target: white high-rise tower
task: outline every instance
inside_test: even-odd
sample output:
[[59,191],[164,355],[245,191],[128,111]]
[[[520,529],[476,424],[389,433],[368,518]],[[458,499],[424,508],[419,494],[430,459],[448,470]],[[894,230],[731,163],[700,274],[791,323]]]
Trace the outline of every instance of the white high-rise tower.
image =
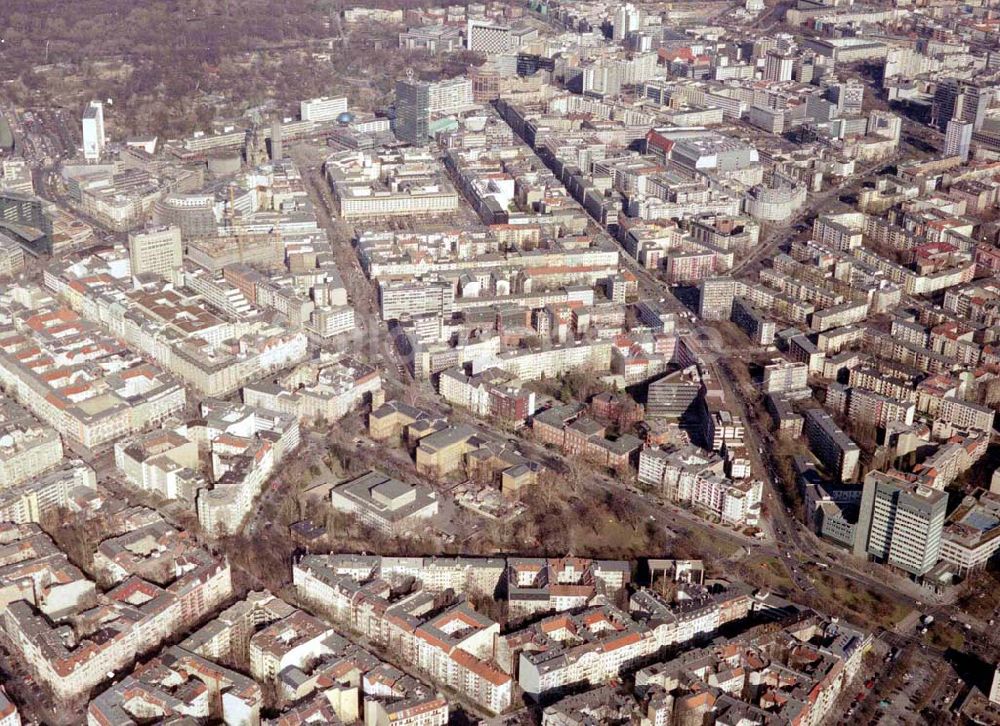
[[945,139],[943,152],[945,156],[960,156],[963,163],[968,162],[971,142],[975,124],[956,119],[947,122]]
[[613,28],[612,26],[613,38],[616,41],[623,41],[629,32],[638,31],[640,23],[640,14],[638,9],[630,3],[626,3],[616,9],[613,16]]
[[103,104],[99,101],[92,101],[87,107],[83,115],[82,123],[83,145],[84,158],[88,161],[99,161],[105,146],[105,132],[103,114]]

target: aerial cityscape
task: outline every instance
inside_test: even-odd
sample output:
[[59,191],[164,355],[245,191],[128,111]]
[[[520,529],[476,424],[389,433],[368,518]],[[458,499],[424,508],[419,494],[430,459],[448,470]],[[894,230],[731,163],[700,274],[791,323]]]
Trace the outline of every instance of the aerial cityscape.
[[1000,724],[1000,98],[1000,0],[182,0],[5,0],[0,6],[0,725],[454,726],[775,726]]

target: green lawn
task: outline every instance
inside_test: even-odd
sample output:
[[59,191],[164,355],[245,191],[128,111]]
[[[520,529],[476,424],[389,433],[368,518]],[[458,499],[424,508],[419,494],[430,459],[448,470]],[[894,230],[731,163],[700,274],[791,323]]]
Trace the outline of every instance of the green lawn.
[[703,554],[703,558],[728,558],[736,553],[739,547],[726,538],[713,536],[711,531],[702,527],[692,526],[687,538],[692,546]]
[[924,636],[925,641],[931,645],[939,648],[946,649],[950,648],[957,651],[961,650],[964,644],[964,634],[958,629],[944,623],[937,622],[930,626],[927,633]]
[[747,565],[753,573],[760,576],[761,580],[771,589],[779,589],[790,591],[794,588],[794,584],[790,578],[784,566],[777,557],[769,556],[754,556],[745,561]]
[[851,580],[830,572],[822,571],[811,574],[812,581],[819,592],[819,600],[823,602],[833,602],[843,609],[858,616],[859,622],[875,623],[889,630],[909,613],[908,608],[896,602],[889,600]]

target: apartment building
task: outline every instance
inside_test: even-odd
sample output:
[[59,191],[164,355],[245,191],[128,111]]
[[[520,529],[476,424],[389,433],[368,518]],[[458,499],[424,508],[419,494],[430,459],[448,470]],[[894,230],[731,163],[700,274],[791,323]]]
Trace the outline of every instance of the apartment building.
[[57,465],[62,460],[63,450],[59,434],[53,429],[40,425],[37,420],[10,399],[0,397],[0,492],[18,485]]
[[776,323],[765,316],[763,312],[756,308],[741,296],[733,298],[731,319],[750,339],[754,344],[763,347],[767,347],[773,345],[776,329]]
[[787,355],[794,362],[800,362],[806,364],[811,374],[818,374],[824,370],[826,358],[816,345],[804,334],[796,334],[787,339]]
[[795,324],[805,323],[816,309],[814,304],[795,297],[790,296],[776,289],[760,284],[741,281],[737,283],[736,293],[746,298],[749,303],[765,311],[769,311],[778,317],[789,321]]
[[831,474],[841,481],[851,481],[857,476],[860,459],[860,448],[837,425],[830,414],[820,409],[812,409],[805,412],[803,431],[809,442],[810,448]]
[[761,271],[759,277],[761,283],[777,290],[783,294],[802,301],[811,303],[818,307],[824,308],[839,305],[844,301],[844,297],[827,286],[809,277],[803,278],[802,273],[809,268],[799,266],[789,272],[783,272],[776,268],[767,268]]
[[[97,588],[54,547],[50,539],[34,525],[5,525],[0,570],[0,581],[8,583],[7,604],[0,617],[14,653],[56,697],[67,700],[80,697],[106,678],[107,673],[124,667],[192,623],[198,622],[232,594],[229,564],[178,539],[179,533],[154,522],[146,527],[159,527],[157,537],[174,542],[162,559],[142,547],[143,534],[123,540],[122,556],[114,558],[128,576],[101,598],[104,607],[100,630],[84,631],[78,639],[66,640],[59,636],[61,626],[52,624],[65,618],[76,617],[91,609]],[[45,595],[17,585],[43,575],[59,585]],[[148,514],[138,513],[133,519],[148,521]],[[144,573],[157,576],[156,583],[143,577]]]
[[211,453],[213,488],[200,490],[197,497],[198,517],[206,531],[236,531],[251,510],[253,502],[276,467],[299,446],[300,435],[298,422],[292,417],[243,405],[213,400],[203,402],[200,408],[205,419],[204,429],[195,426],[193,434]]
[[[646,666],[635,674],[637,692],[652,695],[651,708],[657,717],[669,722],[686,723],[704,719],[708,715],[722,722],[738,722],[747,718],[761,719],[765,713],[777,721],[794,721],[805,726],[818,726],[826,721],[837,700],[850,686],[859,673],[862,659],[872,646],[872,636],[836,619],[805,611],[796,614],[779,628],[771,627],[766,630],[753,630],[742,636],[720,639],[705,648],[689,650],[669,661]],[[808,658],[810,669],[790,669],[785,664],[798,658]],[[673,699],[657,699],[657,693],[673,694]],[[763,684],[754,688],[745,688],[748,683]]]
[[[597,340],[595,341],[577,341],[542,349],[517,350],[499,353],[492,365],[483,367],[497,367],[522,380],[538,380],[542,375],[555,376],[575,369],[586,368],[597,371],[611,370],[611,341]],[[473,372],[479,372],[475,362],[473,360]]]
[[517,619],[540,613],[572,610],[593,604],[596,598],[614,601],[630,580],[630,564],[622,561],[601,561],[570,557],[560,558],[511,558],[507,559],[506,584],[506,594],[509,617]]
[[217,314],[211,310],[202,296],[184,288],[156,283],[133,290],[123,257],[91,257],[75,263],[66,263],[46,269],[45,285],[66,300],[73,309],[146,355],[206,396],[224,396],[232,393],[245,383],[301,361],[307,356],[307,334],[248,314],[233,313]]
[[[136,577],[163,589],[176,600],[176,613],[170,615],[170,627],[161,626],[160,638],[166,638],[183,624],[199,621],[232,594],[231,572],[227,561],[214,559],[208,552],[197,548],[195,540],[189,533],[178,530],[164,520],[151,517],[152,521],[129,530],[125,534],[107,539],[101,542],[94,554],[93,564],[94,572],[101,581],[119,586],[111,591],[111,596],[125,602],[135,586],[141,593],[150,592],[149,587],[137,585]],[[151,629],[154,623],[147,623],[147,629]]]
[[830,380],[837,380],[843,375],[849,373],[850,370],[861,365],[865,362],[866,357],[861,351],[851,350],[846,350],[836,354],[829,354],[824,357],[822,364],[822,368],[819,374],[824,378]]
[[765,221],[783,221],[788,219],[806,202],[807,186],[793,178],[775,173],[764,181],[750,188],[744,196],[743,207],[747,214],[758,220]]
[[250,673],[257,682],[274,683],[281,672],[290,667],[302,668],[308,661],[314,661],[323,655],[328,646],[325,641],[336,633],[334,629],[323,621],[300,610],[296,610],[289,615],[269,624],[251,636],[248,649]]
[[996,411],[988,406],[983,406],[951,396],[944,396],[940,401],[936,414],[936,421],[947,423],[959,429],[989,432],[993,430]]
[[630,696],[617,690],[614,686],[604,686],[578,694],[567,696],[544,708],[541,722],[542,726],[557,726],[561,724],[577,722],[582,719],[599,723],[619,723],[627,721],[634,713],[633,708],[634,702]]
[[349,356],[329,361],[318,359],[301,364],[274,383],[266,382],[250,383],[243,387],[243,400],[248,405],[293,416],[302,422],[324,421],[330,423],[338,421],[362,403],[375,400],[382,393],[382,380],[379,371]]
[[465,696],[495,713],[503,712],[512,702],[513,680],[490,662],[495,640],[500,634],[500,625],[477,613],[465,601],[458,604],[428,619],[412,631],[416,649],[415,665],[435,680],[456,689]]
[[654,654],[659,647],[656,637],[648,627],[631,619],[627,614],[611,606],[598,606],[572,614],[565,613],[551,616],[525,629],[501,636],[496,648],[505,662],[516,668],[518,684],[530,698],[537,699],[572,684],[581,683],[597,686],[619,676],[625,669],[633,667]]
[[974,430],[966,433],[956,433],[940,445],[926,458],[913,468],[913,473],[917,475],[922,482],[937,489],[947,489],[958,476],[969,469],[987,453],[989,435],[983,432]]
[[[632,386],[651,379],[666,371],[676,352],[676,338],[664,336],[652,336],[644,334],[619,334],[614,337],[611,353],[611,372],[618,375],[624,386]],[[608,332],[616,332],[624,326],[624,320],[616,316],[611,321]]]
[[810,328],[815,332],[822,332],[858,323],[864,322],[869,313],[869,302],[865,300],[860,302],[849,301],[814,312],[810,319]]
[[0,278],[12,277],[18,274],[24,269],[25,263],[24,251],[19,242],[0,231]]
[[373,724],[399,723],[408,726],[443,726],[447,723],[448,703],[440,694],[416,679],[383,662],[369,651],[343,637],[327,624],[289,605],[266,591],[252,592],[182,642],[180,649],[215,662],[232,664],[254,675],[273,696],[272,705],[277,705],[281,712],[275,723],[346,723],[363,722]]
[[848,392],[846,413],[849,420],[859,424],[872,424],[883,429],[893,422],[899,422],[909,425],[913,423],[916,409],[915,404],[909,401],[903,401],[859,388],[850,388]]
[[150,490],[168,499],[182,499],[194,502],[199,489],[208,486],[207,478],[198,471],[199,461],[199,448],[197,442],[178,431],[167,429],[159,429],[123,442],[115,443],[116,467],[125,474],[127,481],[138,488]]
[[696,283],[719,274],[730,266],[722,262],[727,256],[711,250],[679,250],[667,253],[664,262],[664,274],[668,283],[672,285]]
[[785,393],[792,393],[808,391],[808,366],[802,363],[789,362],[777,358],[772,364],[765,365],[763,370],[762,389],[766,394]]
[[412,664],[436,682],[453,689],[494,713],[502,712],[511,704],[513,679],[492,663],[494,642],[499,633],[499,625],[477,613],[461,598],[451,605],[439,606],[434,594],[421,588],[405,594],[395,593],[387,580],[376,574],[377,569],[367,562],[360,568],[350,565],[342,571],[319,558],[306,558],[293,568],[293,580],[300,596],[315,604],[335,621],[351,628],[383,647],[391,648],[396,657]]
[[776,426],[779,436],[787,438],[797,438],[801,436],[804,423],[803,417],[795,411],[789,398],[781,394],[775,394],[766,396],[767,408]]
[[12,522],[18,524],[39,523],[45,515],[54,513],[60,509],[72,511],[84,508],[99,497],[96,487],[96,476],[94,470],[79,460],[66,460],[62,465],[56,464],[57,468],[35,476],[18,486],[0,490],[0,522]]
[[853,388],[860,388],[900,400],[917,402],[916,378],[892,375],[887,372],[881,371],[869,365],[863,365],[851,369],[849,375],[849,385]]
[[749,590],[739,585],[712,592],[701,584],[685,583],[677,585],[677,594],[670,600],[652,588],[640,588],[629,599],[629,611],[636,620],[645,624],[652,630],[661,647],[668,647],[710,637],[726,624],[739,621],[749,616],[753,603]]
[[835,215],[820,215],[814,220],[812,234],[812,238],[819,243],[840,251],[847,252],[862,245],[865,222],[865,214],[852,212]]
[[941,268],[933,267],[934,271],[927,274],[921,274],[883,257],[868,249],[859,247],[851,250],[851,254],[865,264],[877,269],[890,281],[901,286],[906,294],[915,295],[928,295],[961,284],[971,282],[975,272],[975,264],[972,260],[960,261],[950,267]]
[[194,654],[217,662],[221,661],[249,664],[249,650],[250,638],[261,627],[285,618],[294,612],[295,608],[269,592],[265,591],[250,591],[245,598],[235,603],[181,642],[180,647]]
[[[323,601],[331,609],[341,613],[349,604],[349,599],[359,592],[358,583],[381,581],[392,583],[401,582],[409,578],[419,581],[423,589],[436,593],[442,593],[449,589],[459,594],[476,595],[497,595],[501,590],[509,569],[509,561],[501,558],[451,557],[398,557],[363,555],[331,554],[305,556],[293,568],[294,582],[302,595],[311,601]],[[614,583],[614,563],[601,568],[602,575],[610,582]]]
[[[14,303],[0,310],[11,322],[0,340],[0,379],[9,394],[61,434],[89,448],[99,447],[121,437],[159,424],[185,406],[185,390],[155,366],[137,359],[132,352],[69,309],[50,302],[30,310]],[[75,353],[85,347],[90,353],[83,359]]]
[[699,286],[699,316],[706,320],[726,320],[730,318],[734,299],[737,293],[737,282],[731,277],[718,277],[702,280]]
[[848,325],[821,332],[817,335],[816,346],[827,355],[835,355],[841,353],[845,348],[859,344],[863,340],[864,330],[858,326]]
[[[193,719],[231,724],[241,723],[250,724],[260,723],[260,715],[265,701],[262,689],[254,680],[175,646],[167,649],[163,654],[143,664],[92,700],[87,707],[87,726],[135,723],[154,713],[165,719]],[[178,683],[186,684],[184,688],[177,688]]]
[[760,231],[760,223],[747,216],[701,215],[690,221],[690,234],[696,242],[734,251],[741,254],[749,253],[758,243]]
[[676,449],[645,448],[640,452],[638,472],[639,481],[656,487],[668,501],[689,503],[699,509],[730,523],[754,526],[758,519],[762,494],[762,482],[748,479],[736,480],[726,476],[726,461],[718,455],[689,445]]
[[[115,463],[130,485],[139,489],[152,491],[166,498],[183,500],[195,507],[200,521],[207,532],[214,534],[235,532],[251,510],[254,501],[272,472],[299,444],[299,422],[294,417],[246,405],[206,399],[200,406],[201,418],[174,428],[162,429],[117,443],[115,447]],[[201,462],[207,458],[210,465],[203,471]]]
[[443,371],[438,378],[438,390],[443,399],[450,403],[469,410],[479,417],[493,419],[511,425],[522,426],[535,410],[535,393],[522,388],[521,382],[505,372],[495,368],[488,369],[479,374],[472,376],[466,375],[462,369],[456,367]]
[[[398,724],[402,726],[445,726],[449,721],[449,703],[438,691],[386,663],[375,669],[364,674],[362,685],[364,697],[364,718],[366,723],[383,724]],[[324,696],[320,703],[329,700]]]

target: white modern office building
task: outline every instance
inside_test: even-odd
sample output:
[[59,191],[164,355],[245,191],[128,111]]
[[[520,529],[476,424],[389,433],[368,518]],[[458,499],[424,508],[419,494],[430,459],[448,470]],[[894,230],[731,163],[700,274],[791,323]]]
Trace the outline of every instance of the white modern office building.
[[83,150],[85,159],[89,162],[95,162],[100,160],[106,143],[103,110],[103,104],[99,101],[91,101],[83,113],[82,124]]

